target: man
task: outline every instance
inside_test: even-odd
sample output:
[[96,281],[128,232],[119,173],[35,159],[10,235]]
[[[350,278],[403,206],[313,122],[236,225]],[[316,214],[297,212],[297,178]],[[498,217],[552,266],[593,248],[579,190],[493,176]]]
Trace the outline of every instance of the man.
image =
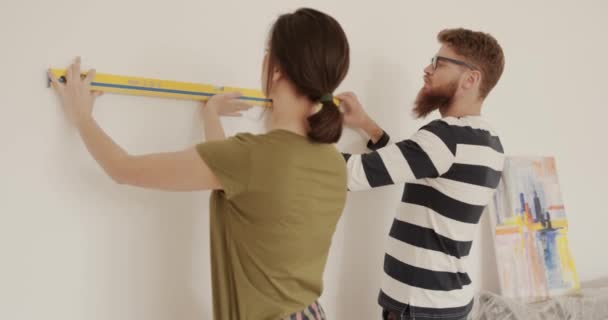
[[345,124],[364,130],[371,138],[368,146],[373,152],[360,155],[345,154],[349,175],[348,186],[351,191],[368,189],[388,185],[405,183],[402,200],[389,234],[384,263],[384,275],[378,301],[383,308],[383,319],[465,319],[472,308],[473,293],[470,279],[465,269],[464,260],[469,254],[476,228],[483,210],[490,201],[500,179],[504,159],[503,148],[498,137],[481,115],[483,101],[499,80],[504,68],[504,57],[501,47],[493,37],[487,34],[463,29],[450,29],[439,32],[438,37],[441,47],[424,71],[424,86],[420,90],[415,102],[414,113],[417,118],[421,118],[438,109],[442,117],[425,125],[409,139],[389,145],[390,138],[365,112],[353,93],[345,93],[338,96],[344,109]]

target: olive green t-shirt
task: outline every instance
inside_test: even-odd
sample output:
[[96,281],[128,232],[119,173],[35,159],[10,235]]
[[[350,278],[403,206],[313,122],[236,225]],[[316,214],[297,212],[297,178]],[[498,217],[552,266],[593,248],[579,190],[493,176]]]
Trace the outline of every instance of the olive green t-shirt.
[[322,278],[332,237],[346,200],[346,170],[343,158],[333,145],[313,143],[303,136],[284,130],[275,130],[263,135],[239,134],[226,140],[203,143],[197,146],[198,153],[221,182],[223,189],[212,193],[210,207],[211,251],[214,320],[275,320],[303,309],[318,299],[322,292]]

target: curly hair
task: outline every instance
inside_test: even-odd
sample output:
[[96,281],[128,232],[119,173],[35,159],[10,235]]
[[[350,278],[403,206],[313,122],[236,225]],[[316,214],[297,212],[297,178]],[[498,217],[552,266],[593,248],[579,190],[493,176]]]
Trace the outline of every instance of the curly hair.
[[446,29],[439,32],[437,38],[440,43],[446,45],[456,53],[464,58],[481,72],[482,76],[480,87],[480,94],[481,98],[485,98],[498,82],[503,72],[504,68],[505,60],[502,48],[494,37],[489,34],[461,28],[455,29]]

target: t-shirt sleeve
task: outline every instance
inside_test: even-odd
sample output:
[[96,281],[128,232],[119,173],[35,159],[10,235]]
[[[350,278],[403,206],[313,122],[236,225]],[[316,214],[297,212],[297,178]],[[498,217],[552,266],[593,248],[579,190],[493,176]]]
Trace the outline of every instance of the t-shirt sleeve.
[[252,134],[239,134],[224,140],[212,141],[199,144],[195,148],[202,159],[219,180],[228,199],[242,193],[248,189],[250,177],[252,142]]

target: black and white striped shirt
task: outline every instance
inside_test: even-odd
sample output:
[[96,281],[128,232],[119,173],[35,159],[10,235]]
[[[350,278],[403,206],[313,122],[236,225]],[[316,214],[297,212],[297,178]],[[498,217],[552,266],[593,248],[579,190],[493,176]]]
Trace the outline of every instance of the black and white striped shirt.
[[367,145],[375,151],[360,155],[344,154],[348,169],[348,186],[351,191],[361,190],[388,185],[405,183],[402,200],[389,234],[385,256],[383,280],[378,302],[383,308],[418,319],[461,319],[470,312],[474,293],[465,266],[465,260],[470,251],[478,222],[484,209],[489,203],[500,179],[504,161],[504,152],[499,138],[481,116],[468,116],[459,118],[448,117],[433,121],[423,127],[409,139],[389,145],[387,136],[375,145]]

